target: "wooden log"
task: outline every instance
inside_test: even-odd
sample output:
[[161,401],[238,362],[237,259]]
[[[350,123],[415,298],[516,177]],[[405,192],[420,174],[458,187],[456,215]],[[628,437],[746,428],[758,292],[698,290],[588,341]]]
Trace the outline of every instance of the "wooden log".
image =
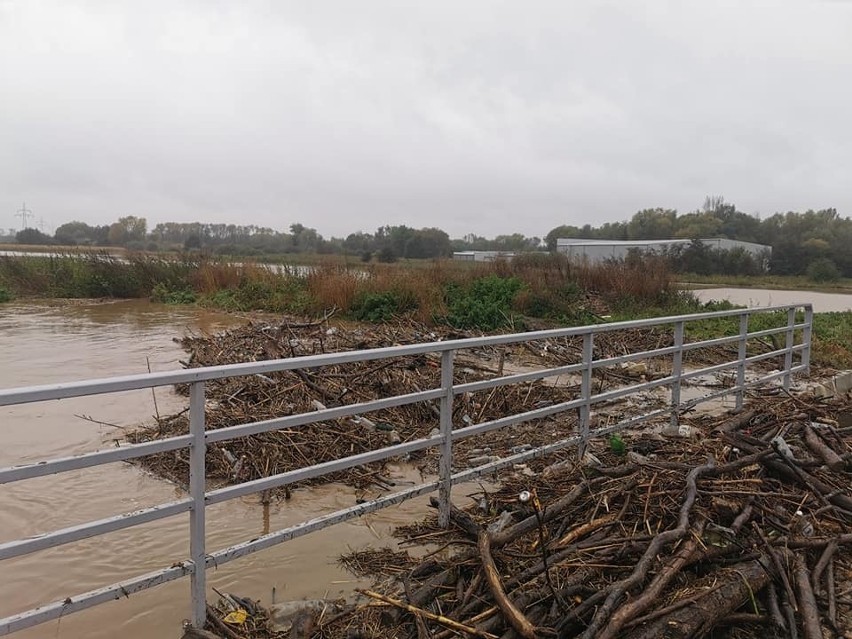
[[476,628],[470,627],[446,617],[432,613],[426,610],[421,609],[401,601],[373,591],[362,589],[356,589],[356,591],[370,597],[420,616],[440,624],[454,631],[480,637],[484,639],[498,639],[496,635],[484,632]]
[[702,522],[688,541],[684,542],[670,561],[666,563],[641,595],[617,609],[596,639],[615,639],[628,621],[640,615],[657,601],[662,592],[694,555],[698,554],[700,548],[699,544],[704,527]]
[[[555,518],[585,494],[588,490],[601,484],[606,478],[600,477],[579,483],[566,495],[548,506],[541,515],[541,521],[546,524]],[[539,524],[539,520],[534,514],[520,522],[492,536],[490,541],[493,548],[499,548],[530,532],[536,530]]]
[[843,470],[846,466],[844,460],[827,445],[826,445],[809,424],[804,428],[805,443],[810,450],[816,455],[821,458],[832,471],[839,472]]
[[[677,527],[659,534],[653,540],[629,576],[613,584],[607,591],[607,597],[595,614],[590,624],[582,634],[580,639],[595,639],[600,629],[604,626],[627,592],[644,582],[653,562],[665,546],[681,539],[688,533],[690,513],[697,497],[697,479],[703,475],[712,473],[716,469],[715,462],[711,457],[707,463],[692,469],[686,478],[686,494],[680,508]],[[743,458],[725,465],[725,468],[739,468],[747,458]]]
[[798,611],[802,621],[805,639],[822,639],[822,634],[818,609],[809,574],[806,564],[800,555],[796,554],[791,557],[798,598]]
[[497,606],[501,609],[509,624],[525,639],[537,639],[536,628],[511,601],[507,596],[503,588],[500,576],[491,554],[491,545],[490,534],[486,531],[482,531],[479,536],[478,547],[482,563],[484,576]]
[[720,424],[713,429],[713,433],[728,433],[739,429],[747,424],[758,412],[754,409],[746,409]]
[[816,592],[819,588],[819,583],[823,572],[839,547],[838,541],[832,541],[827,545],[814,568],[811,579],[813,588]]
[[755,560],[738,564],[713,574],[713,578],[706,581],[706,590],[699,596],[694,596],[694,589],[689,589],[692,598],[687,604],[647,625],[622,636],[626,639],[657,639],[661,637],[668,639],[696,639],[707,636],[714,627],[723,622],[725,618],[749,601],[770,582],[770,577],[764,567],[769,558],[763,557]]

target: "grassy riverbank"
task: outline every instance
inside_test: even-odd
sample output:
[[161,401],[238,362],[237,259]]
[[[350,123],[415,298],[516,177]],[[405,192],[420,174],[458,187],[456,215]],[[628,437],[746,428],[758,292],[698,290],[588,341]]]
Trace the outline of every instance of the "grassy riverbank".
[[506,326],[522,327],[526,318],[557,321],[561,323],[586,323],[611,312],[634,314],[681,306],[685,297],[678,292],[669,273],[659,262],[573,266],[561,255],[533,255],[506,262],[466,264],[446,260],[411,264],[344,265],[337,262],[322,262],[309,267],[226,262],[196,254],[168,257],[134,254],[120,256],[104,253],[19,257],[0,256],[0,286],[17,297],[106,298],[148,298],[167,303],[191,303],[237,311],[259,310],[300,314],[320,314],[332,309],[352,319],[380,322],[408,313],[422,321],[447,323],[462,328],[493,329]]
[[[349,265],[324,261],[311,267],[225,262],[194,254],[166,258],[141,254],[86,253],[56,256],[0,257],[0,302],[15,297],[92,298],[147,298],[171,304],[192,304],[232,311],[264,311],[317,316],[333,310],[341,317],[375,323],[408,316],[423,322],[445,324],[463,329],[489,330],[574,325],[731,308],[726,304],[701,305],[690,293],[681,290],[660,261],[582,265],[570,264],[562,255],[526,255],[509,262],[475,264],[443,261],[391,264]],[[814,320],[814,363],[840,368],[852,367],[852,313],[819,313]],[[738,332],[735,319],[691,325],[688,336],[700,340]],[[785,324],[785,317],[766,314],[752,319],[751,331]]]

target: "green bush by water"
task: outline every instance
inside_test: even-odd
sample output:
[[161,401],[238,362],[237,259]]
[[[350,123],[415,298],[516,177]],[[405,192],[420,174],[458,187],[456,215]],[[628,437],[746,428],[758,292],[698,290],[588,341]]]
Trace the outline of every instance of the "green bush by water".
[[354,300],[350,315],[357,320],[377,323],[390,321],[395,317],[413,310],[417,309],[417,302],[412,296],[401,291],[392,290],[383,292],[366,292],[359,295]]
[[467,287],[452,283],[446,287],[446,296],[447,314],[441,320],[452,326],[463,329],[492,330],[513,324],[516,315],[513,311],[513,301],[523,287],[523,282],[515,277],[501,278],[495,274],[475,280]]

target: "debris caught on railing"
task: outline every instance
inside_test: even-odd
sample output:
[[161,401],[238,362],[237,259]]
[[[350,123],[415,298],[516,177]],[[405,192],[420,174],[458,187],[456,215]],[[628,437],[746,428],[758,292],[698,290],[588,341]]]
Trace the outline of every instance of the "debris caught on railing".
[[836,425],[852,412],[849,400],[819,403],[789,396],[754,401],[747,411],[724,422],[709,416],[694,422],[705,434],[698,443],[659,439],[635,434],[622,438],[626,449],[642,448],[647,455],[620,456],[603,440],[591,445],[603,463],[598,468],[550,460],[534,460],[535,477],[516,473],[503,476],[501,487],[476,496],[464,510],[453,506],[450,531],[438,528],[436,517],[398,530],[411,555],[377,554],[372,567],[376,582],[350,611],[318,624],[312,636],[328,639],[467,636],[578,637],[585,639],[691,637],[852,636],[852,486],[852,428]]
[[[440,355],[429,353],[406,357],[230,378],[206,383],[206,423],[209,430],[433,389],[440,387]],[[206,459],[208,480],[221,485],[247,481],[438,434],[439,409],[437,400],[386,409],[364,415],[268,432],[208,446]],[[285,358],[475,336],[446,328],[430,329],[410,321],[394,324],[330,328],[321,322],[283,321],[275,325],[256,323],[211,336],[185,338],[180,342],[190,355],[186,365],[196,367]],[[543,368],[576,364],[582,356],[582,336],[460,351],[455,358],[454,383],[459,384]],[[457,428],[578,399],[580,391],[580,375],[566,375],[461,395],[454,399],[454,422]],[[491,462],[573,435],[576,423],[575,411],[568,411],[548,420],[547,430],[540,427],[544,419],[458,441],[453,448],[458,459],[469,467]],[[671,346],[673,337],[663,327],[596,334],[594,342],[596,358],[622,356],[626,353]],[[141,463],[156,474],[186,486],[189,466],[185,450],[145,457]],[[137,443],[187,433],[189,416],[183,412],[158,419],[154,426],[131,433],[129,439]],[[371,485],[382,486],[383,463],[372,463],[304,482],[344,481],[361,488]],[[650,403],[664,404],[659,395],[625,401],[607,414],[596,408],[591,427],[645,411]],[[617,365],[595,374],[595,392],[637,382]],[[413,452],[404,458],[429,473],[438,469],[435,450]],[[724,349],[712,348],[687,352],[694,361],[713,363],[731,357]],[[668,357],[636,362],[651,378],[667,374]],[[489,449],[487,453],[473,453],[476,448]]]

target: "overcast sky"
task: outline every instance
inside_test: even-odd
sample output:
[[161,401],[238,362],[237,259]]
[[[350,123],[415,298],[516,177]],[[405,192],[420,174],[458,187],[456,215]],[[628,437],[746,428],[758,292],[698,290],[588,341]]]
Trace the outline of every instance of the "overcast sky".
[[283,229],[297,221],[334,237],[387,224],[442,227],[455,237],[469,233],[542,235],[555,226],[624,220],[643,207],[671,207],[684,213],[699,207],[707,194],[720,194],[750,214],[835,206],[844,216],[852,213],[852,2],[595,2],[399,1],[284,2],[0,0],[0,227],[21,226],[14,214],[24,200],[49,229],[72,219],[104,224],[128,213],[148,217],[149,226],[165,220],[252,223]]

